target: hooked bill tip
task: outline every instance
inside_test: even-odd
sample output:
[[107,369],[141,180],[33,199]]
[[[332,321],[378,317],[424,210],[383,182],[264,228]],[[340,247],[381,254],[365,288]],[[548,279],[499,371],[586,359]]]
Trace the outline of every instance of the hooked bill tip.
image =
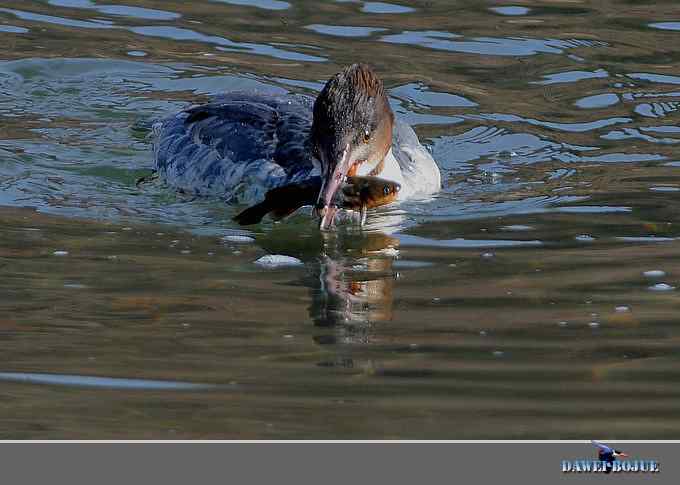
[[327,178],[323,183],[318,201],[322,206],[320,213],[321,217],[320,228],[322,230],[328,229],[332,224],[337,208],[333,206],[333,200],[337,192],[340,188],[346,177],[351,164],[350,163],[349,144],[347,144],[344,149],[340,158],[335,165],[332,172],[328,173]]

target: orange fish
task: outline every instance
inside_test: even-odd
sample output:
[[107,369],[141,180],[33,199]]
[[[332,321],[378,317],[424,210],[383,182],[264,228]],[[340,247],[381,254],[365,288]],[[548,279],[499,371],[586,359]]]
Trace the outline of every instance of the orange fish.
[[[279,220],[291,214],[302,206],[316,204],[321,188],[321,178],[315,178],[308,181],[279,187],[268,191],[265,196],[265,200],[243,211],[233,218],[241,225],[257,224],[269,213],[274,220]],[[397,183],[376,177],[366,176],[348,176],[336,199],[336,207],[352,210],[361,210],[363,223],[367,209],[379,207],[395,201],[401,186]]]

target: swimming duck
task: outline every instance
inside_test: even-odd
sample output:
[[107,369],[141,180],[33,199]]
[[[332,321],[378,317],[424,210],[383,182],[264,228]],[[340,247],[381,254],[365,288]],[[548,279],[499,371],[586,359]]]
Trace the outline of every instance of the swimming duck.
[[221,96],[209,103],[184,110],[154,125],[154,168],[165,182],[179,189],[201,195],[217,195],[232,203],[250,204],[264,200],[269,190],[287,185],[312,181],[318,176],[320,189],[315,210],[319,217],[321,230],[330,229],[339,206],[337,199],[350,176],[376,176],[400,185],[397,200],[431,195],[439,190],[441,185],[440,171],[429,152],[421,144],[410,126],[396,118],[391,108],[383,83],[371,68],[364,64],[352,64],[330,78],[315,100],[303,95],[285,95],[232,93]]

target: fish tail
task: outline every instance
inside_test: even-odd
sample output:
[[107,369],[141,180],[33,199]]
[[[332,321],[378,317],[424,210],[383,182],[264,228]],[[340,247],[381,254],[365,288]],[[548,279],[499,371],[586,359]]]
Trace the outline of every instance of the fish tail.
[[279,220],[291,214],[304,205],[309,205],[314,203],[319,192],[321,183],[320,178],[316,177],[304,182],[292,184],[276,188],[268,191],[263,202],[246,209],[234,217],[233,220],[241,225],[249,225],[259,223],[269,213],[274,220]]
[[282,219],[288,216],[304,205],[303,203],[298,205],[285,208],[278,208],[271,211],[271,217],[277,221]]
[[232,218],[236,222],[240,225],[250,225],[259,223],[272,209],[267,200],[262,202],[244,210]]

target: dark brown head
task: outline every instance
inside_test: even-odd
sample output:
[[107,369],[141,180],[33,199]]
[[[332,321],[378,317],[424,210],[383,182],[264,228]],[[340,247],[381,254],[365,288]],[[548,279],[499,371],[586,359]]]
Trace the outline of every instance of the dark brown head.
[[332,206],[333,198],[347,176],[355,174],[359,166],[367,164],[372,169],[382,163],[392,144],[393,115],[382,82],[368,66],[363,64],[352,64],[331,78],[326,84],[316,100],[314,106],[312,130],[312,145],[321,164],[323,181],[318,202],[321,218],[320,229],[327,229],[332,223],[336,208]]

